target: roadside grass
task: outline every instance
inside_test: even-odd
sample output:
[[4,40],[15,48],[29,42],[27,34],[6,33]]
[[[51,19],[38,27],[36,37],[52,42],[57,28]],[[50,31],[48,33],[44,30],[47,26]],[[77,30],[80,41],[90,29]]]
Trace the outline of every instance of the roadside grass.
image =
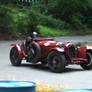
[[40,32],[40,36],[49,36],[47,35],[56,36],[65,36],[69,35],[67,36],[80,35],[88,35],[92,34],[92,30],[87,29],[84,31],[79,31],[75,30],[77,31],[73,30],[66,30],[62,29],[62,30],[51,28],[46,26],[38,25],[38,27],[40,31],[38,32]]
[[88,43],[85,45],[92,46],[92,43]]
[[92,34],[92,30],[91,29],[87,29],[86,31],[85,29],[85,34]]
[[40,35],[43,36],[49,36],[47,35],[54,36],[62,36],[71,35],[75,35],[77,33],[70,30],[63,30],[55,29],[48,27],[40,25],[38,27],[40,31]]

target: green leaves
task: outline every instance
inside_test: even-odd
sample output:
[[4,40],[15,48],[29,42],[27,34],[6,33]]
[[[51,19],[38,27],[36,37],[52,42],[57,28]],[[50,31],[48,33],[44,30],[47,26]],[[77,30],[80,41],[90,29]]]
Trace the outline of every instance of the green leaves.
[[85,16],[87,13],[92,11],[92,8],[88,6],[90,6],[89,2],[90,3],[91,3],[92,5],[91,1],[92,3],[92,0],[87,1],[89,0],[66,0],[68,1],[64,0],[50,0],[50,3],[48,5],[48,13],[52,15],[56,18],[67,22],[67,23],[71,24],[72,28],[76,29],[77,27],[77,29],[84,28],[84,26],[87,26],[83,24],[88,21],[85,21],[87,17],[88,19],[90,15],[89,13],[87,16]]
[[8,8],[4,6],[4,9],[2,6],[0,9],[0,15],[3,15],[1,16],[0,17],[0,26],[1,28],[1,25],[4,30],[4,32],[8,32],[17,36],[22,35],[20,34],[25,35],[30,34],[30,32],[34,30],[37,31],[38,31],[37,27],[38,23],[37,21],[38,21],[35,14],[30,10],[31,11],[29,11],[22,9],[20,10],[16,9],[12,8],[14,9],[10,8],[8,10]]

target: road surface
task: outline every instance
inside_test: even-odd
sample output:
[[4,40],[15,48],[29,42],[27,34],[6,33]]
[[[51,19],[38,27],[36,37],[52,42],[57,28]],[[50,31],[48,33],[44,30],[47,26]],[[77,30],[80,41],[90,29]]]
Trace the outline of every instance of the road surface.
[[[20,41],[0,41],[0,80],[21,80],[34,81],[34,80],[38,81],[40,80],[42,82],[54,85],[62,85],[63,87],[74,88],[78,89],[79,88],[92,88],[92,71],[84,71],[81,67],[77,65],[73,65],[67,66],[63,73],[54,73],[50,71],[47,67],[44,67],[38,64],[39,65],[35,65],[26,63],[25,62],[24,60],[22,64],[20,67],[15,67],[10,64],[9,57],[9,52],[11,47],[10,46],[11,43],[17,43]],[[67,41],[79,42],[79,41],[83,42],[83,41],[87,42],[91,42],[92,40],[92,35],[90,36],[76,36],[68,37],[70,36],[62,37],[57,37],[54,39],[58,40]]]

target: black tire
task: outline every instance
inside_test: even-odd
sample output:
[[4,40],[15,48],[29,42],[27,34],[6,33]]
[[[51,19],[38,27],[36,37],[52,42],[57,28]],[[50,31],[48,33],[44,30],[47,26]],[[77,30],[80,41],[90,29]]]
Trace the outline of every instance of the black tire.
[[30,46],[30,48],[28,52],[29,52],[28,57],[29,57],[29,61],[33,63],[36,63],[40,60],[38,60],[41,56],[41,48],[39,44],[35,42],[32,42]]
[[91,70],[92,68],[92,54],[88,52],[87,51],[86,57],[87,55],[87,59],[89,63],[81,64],[81,67],[85,70]]
[[48,66],[52,72],[60,73],[63,72],[64,69],[67,64],[67,62],[64,54],[56,51],[51,51],[48,56]]
[[35,56],[40,57],[41,57],[41,49],[39,44],[35,42],[32,43],[32,48],[34,51],[34,56],[37,57]]
[[13,47],[12,49],[11,47],[10,56],[10,61],[13,66],[20,66],[21,64],[21,59],[19,57],[19,53],[17,49],[15,48],[17,47]]

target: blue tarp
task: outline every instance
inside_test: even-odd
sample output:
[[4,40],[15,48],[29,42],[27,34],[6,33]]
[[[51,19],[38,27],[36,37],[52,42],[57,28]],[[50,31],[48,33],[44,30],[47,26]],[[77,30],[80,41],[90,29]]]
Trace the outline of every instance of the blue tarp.
[[29,81],[0,81],[0,92],[36,92],[35,88],[36,84],[36,83]]
[[36,86],[36,83],[29,81],[0,81],[0,88],[3,87],[8,87],[6,88],[13,87],[32,87]]

